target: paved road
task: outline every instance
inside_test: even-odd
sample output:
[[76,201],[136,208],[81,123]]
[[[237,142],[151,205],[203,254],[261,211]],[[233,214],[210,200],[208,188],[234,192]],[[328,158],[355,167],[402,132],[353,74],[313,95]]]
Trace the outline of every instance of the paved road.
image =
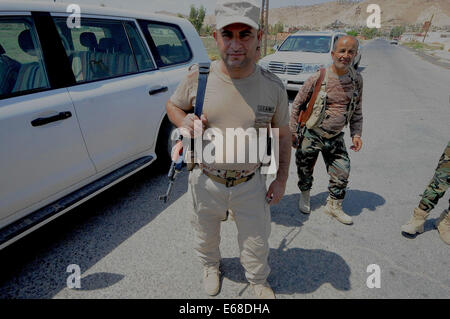
[[[312,214],[307,216],[297,212],[298,195],[295,163],[291,165],[287,192],[282,202],[272,208],[272,226],[270,260],[272,271],[269,280],[279,298],[450,298],[450,247],[442,243],[432,223],[448,203],[449,193],[441,201],[425,225],[426,232],[412,240],[400,235],[400,226],[409,218],[433,172],[450,135],[449,71],[423,60],[412,52],[377,39],[364,46],[362,64],[364,80],[364,146],[360,153],[351,153],[352,165],[351,180],[344,208],[354,219],[354,226],[342,225],[322,212],[327,194],[327,176],[321,159],[317,164],[312,195]],[[5,298],[205,298],[201,284],[201,271],[192,249],[193,232],[189,224],[191,200],[187,190],[187,174],[180,177],[170,204],[166,207],[157,201],[157,195],[165,191],[166,183],[164,174],[147,169],[1,252],[0,297]],[[224,274],[222,291],[217,298],[244,298],[251,297],[239,260],[235,226],[232,221],[223,222],[221,244]],[[72,263],[81,267],[81,289],[66,288],[67,268]],[[381,288],[368,289],[366,282],[368,277],[367,266],[375,263],[381,268]],[[345,139],[350,147],[348,132]]]

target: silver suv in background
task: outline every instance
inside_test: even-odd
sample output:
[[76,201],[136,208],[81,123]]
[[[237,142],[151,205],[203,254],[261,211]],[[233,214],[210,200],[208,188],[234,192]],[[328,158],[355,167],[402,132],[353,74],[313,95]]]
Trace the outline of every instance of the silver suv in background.
[[[331,53],[334,43],[342,36],[347,35],[344,33],[323,31],[325,32],[298,32],[287,37],[280,46],[277,46],[274,54],[268,55],[259,61],[259,65],[275,74],[281,79],[289,93],[289,91],[297,92],[308,78],[322,67],[327,67],[332,64]],[[359,40],[358,42],[358,53],[354,60],[353,67],[357,69],[361,59]]]

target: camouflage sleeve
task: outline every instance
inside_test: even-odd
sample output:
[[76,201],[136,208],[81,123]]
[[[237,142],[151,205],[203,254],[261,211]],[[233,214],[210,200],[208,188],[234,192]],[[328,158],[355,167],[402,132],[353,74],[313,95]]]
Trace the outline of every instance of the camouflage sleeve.
[[295,133],[297,125],[299,115],[302,110],[306,109],[308,103],[311,98],[314,88],[315,84],[319,77],[320,73],[321,72],[317,72],[309,78],[307,80],[301,88],[297,94],[292,105],[292,107],[290,119],[289,126],[292,133]]
[[352,138],[356,135],[362,136],[363,117],[362,110],[362,104],[363,84],[363,80],[362,76],[358,73],[358,96],[358,100],[356,104],[356,107],[351,119],[350,120],[350,132]]

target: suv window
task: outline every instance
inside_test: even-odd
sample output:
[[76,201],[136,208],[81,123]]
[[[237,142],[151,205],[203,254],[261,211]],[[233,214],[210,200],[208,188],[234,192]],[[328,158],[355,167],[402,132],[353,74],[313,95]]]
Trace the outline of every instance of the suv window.
[[305,52],[324,53],[328,53],[330,50],[331,40],[331,36],[302,36],[291,36],[286,39],[283,43],[279,49],[279,51],[296,51]]
[[38,89],[49,88],[49,82],[45,70],[42,53],[32,19],[28,17],[18,18],[0,18],[0,98],[17,93],[23,93],[29,91],[33,92]]
[[135,55],[139,70],[141,71],[146,70],[151,70],[156,68],[152,59],[147,49],[146,48],[144,43],[134,22],[126,22],[125,25],[127,33]]
[[148,31],[152,39],[161,58],[161,63],[165,66],[187,62],[193,57],[184,35],[178,27],[173,25],[162,24],[146,21],[142,21],[141,26]]
[[122,22],[120,21],[85,18],[81,19],[81,28],[69,28],[66,23],[66,18],[54,18],[58,31],[70,60],[75,78],[78,83],[103,79],[138,72],[137,64]]

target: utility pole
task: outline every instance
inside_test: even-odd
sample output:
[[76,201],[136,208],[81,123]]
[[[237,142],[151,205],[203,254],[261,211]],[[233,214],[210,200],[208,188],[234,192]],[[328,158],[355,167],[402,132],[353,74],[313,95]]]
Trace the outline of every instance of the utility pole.
[[264,26],[264,12],[265,4],[265,0],[262,0],[261,8],[261,12],[260,23],[261,30],[263,30]]
[[[262,47],[264,39],[265,21],[265,4],[266,0],[262,0],[261,9],[260,25],[260,29],[262,32],[261,45]],[[261,55],[264,51],[261,47]]]
[[434,16],[434,14],[433,14],[425,31],[425,34],[422,42],[424,43],[424,41],[427,35],[428,31],[431,26],[431,23]]
[[267,55],[267,46],[268,28],[268,22],[269,4],[269,0],[266,0],[265,18],[265,35],[264,52],[264,56]]

